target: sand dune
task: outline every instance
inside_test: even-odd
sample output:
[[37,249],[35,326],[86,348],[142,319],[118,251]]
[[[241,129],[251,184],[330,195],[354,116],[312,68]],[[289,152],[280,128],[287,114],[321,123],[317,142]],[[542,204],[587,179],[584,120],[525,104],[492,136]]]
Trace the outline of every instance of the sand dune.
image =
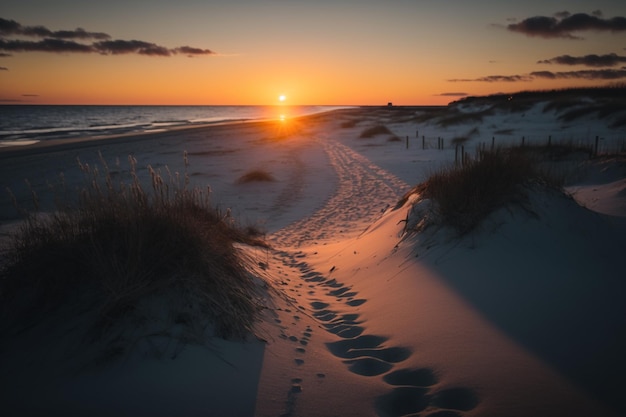
[[[624,158],[584,160],[585,171],[567,188],[573,199],[555,191],[531,190],[526,208],[506,207],[494,212],[476,231],[459,239],[449,228],[435,225],[419,233],[404,235],[404,222],[424,213],[411,209],[417,195],[398,208],[400,197],[436,169],[454,161],[456,150],[450,140],[463,136],[463,148],[470,151],[495,136],[500,144],[560,137],[577,139],[581,124],[618,144],[625,132],[593,117],[564,126],[555,113],[545,112],[540,102],[517,112],[495,110],[443,127],[437,118],[404,108],[347,109],[290,121],[290,127],[271,123],[166,132],[133,142],[132,137],[86,147],[55,148],[0,155],[2,185],[12,187],[20,201],[28,202],[28,192],[19,184],[25,176],[43,190],[46,179],[63,172],[71,185],[80,179],[72,163],[76,157],[97,165],[99,150],[108,161],[134,154],[141,165],[182,172],[182,151],[189,153],[191,181],[203,187],[209,183],[215,204],[230,208],[235,216],[265,227],[272,250],[242,248],[254,261],[249,268],[269,285],[263,322],[258,324],[258,340],[237,343],[216,340],[203,347],[163,342],[160,356],[150,355],[150,346],[139,344],[130,358],[103,369],[69,373],[73,360],[64,356],[64,342],[36,329],[3,344],[2,380],[13,382],[3,395],[9,410],[26,416],[63,411],[69,415],[357,416],[606,416],[626,414],[623,400],[626,338],[623,253],[626,241]],[[270,173],[276,181],[239,184],[237,179],[254,168]],[[359,133],[375,125],[385,125],[399,141],[386,134],[363,139]],[[5,227],[16,218],[8,201],[0,208]],[[437,149],[438,137],[444,137],[444,149]]]

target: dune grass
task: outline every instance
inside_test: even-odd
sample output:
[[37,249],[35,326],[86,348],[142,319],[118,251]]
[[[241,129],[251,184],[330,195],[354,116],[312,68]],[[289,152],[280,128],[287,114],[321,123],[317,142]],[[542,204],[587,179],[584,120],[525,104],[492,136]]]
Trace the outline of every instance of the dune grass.
[[382,125],[377,125],[366,129],[360,134],[359,138],[370,138],[381,135],[393,135],[393,134],[386,126]]
[[236,182],[238,184],[244,184],[254,182],[272,182],[276,179],[268,172],[264,170],[259,169],[255,169],[248,172],[239,177]]
[[221,337],[244,337],[252,331],[260,308],[257,299],[257,286],[246,268],[246,261],[237,248],[237,243],[259,245],[264,243],[234,226],[232,218],[211,206],[208,193],[196,188],[190,188],[188,176],[175,174],[165,179],[149,166],[152,190],[145,190],[138,179],[135,160],[130,157],[130,183],[114,182],[104,160],[102,173],[95,167],[80,164],[86,182],[74,204],[71,199],[63,200],[55,213],[25,213],[25,221],[13,238],[0,271],[0,300],[3,316],[10,316],[16,324],[48,317],[80,300],[96,312],[97,319],[94,325],[100,334],[132,317],[143,302],[165,296],[179,301],[161,306],[174,321],[193,327],[193,320],[209,321],[213,335]]
[[513,148],[479,152],[476,158],[469,158],[463,164],[446,167],[433,174],[424,182],[413,188],[402,200],[401,204],[412,194],[420,193],[420,200],[429,199],[434,202],[434,209],[443,223],[452,227],[461,235],[465,235],[476,228],[492,211],[507,204],[524,201],[524,185],[538,182],[552,186],[558,186],[557,181],[539,167],[537,159],[523,148]]

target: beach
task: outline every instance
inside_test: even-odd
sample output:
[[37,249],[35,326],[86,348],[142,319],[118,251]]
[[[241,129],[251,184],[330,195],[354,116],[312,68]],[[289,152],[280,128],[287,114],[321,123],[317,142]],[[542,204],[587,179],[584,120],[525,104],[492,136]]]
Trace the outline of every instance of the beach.
[[[79,188],[85,179],[76,162],[107,168],[119,178],[129,173],[128,156],[135,159],[141,182],[149,189],[148,165],[166,176],[189,179],[190,185],[207,191],[212,202],[238,222],[260,228],[270,248],[243,247],[252,274],[265,283],[263,319],[257,324],[255,336],[243,341],[213,339],[202,345],[181,343],[174,337],[140,337],[129,355],[111,364],[85,367],[93,348],[83,348],[71,322],[57,324],[54,317],[2,341],[3,402],[10,415],[63,415],[194,416],[491,416],[626,416],[623,400],[626,338],[626,317],[623,249],[626,245],[626,165],[622,151],[625,129],[593,114],[564,122],[558,110],[546,111],[546,102],[538,101],[516,110],[497,108],[485,113],[484,103],[470,103],[457,108],[361,107],[283,120],[171,129],[159,133],[41,142],[36,145],[0,148],[0,186],[10,188],[19,206],[30,207],[34,188],[42,211],[54,211],[55,192]],[[579,153],[553,162],[568,179],[563,191],[531,187],[524,203],[497,208],[473,233],[459,237],[440,224],[410,233],[406,226],[430,214],[413,208],[420,195],[406,193],[441,168],[459,163],[459,151],[473,155],[480,147],[546,144],[596,145],[594,155]],[[4,239],[20,219],[10,198],[1,199],[0,218]],[[256,171],[271,175],[268,181],[242,181],[246,174]]]

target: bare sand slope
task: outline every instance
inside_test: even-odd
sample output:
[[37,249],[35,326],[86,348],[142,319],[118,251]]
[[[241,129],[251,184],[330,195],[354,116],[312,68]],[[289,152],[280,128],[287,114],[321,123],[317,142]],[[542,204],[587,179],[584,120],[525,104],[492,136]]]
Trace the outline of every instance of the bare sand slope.
[[[397,190],[406,188],[402,181],[348,148],[330,139],[324,139],[325,149],[340,180],[338,190],[319,211],[273,234],[270,238],[279,249],[270,262],[270,270],[279,271],[279,286],[287,296],[287,303],[273,312],[281,335],[268,344],[260,384],[257,408],[258,415],[312,416],[321,415],[369,415],[494,416],[613,415],[606,408],[514,340],[446,284],[450,272],[419,260],[414,241],[399,242],[407,208],[395,210],[380,208],[396,202],[399,196]],[[466,279],[476,279],[482,267],[474,263],[466,273]],[[456,256],[472,256],[472,251],[463,246]],[[452,256],[457,248],[444,245],[440,249]],[[560,348],[566,349],[576,340],[561,340]],[[492,259],[495,264],[507,268],[500,260]],[[494,298],[502,295],[502,291],[493,291]],[[553,300],[555,309],[559,309],[558,300]],[[569,261],[557,258],[555,264]],[[481,287],[486,295],[490,288]]]

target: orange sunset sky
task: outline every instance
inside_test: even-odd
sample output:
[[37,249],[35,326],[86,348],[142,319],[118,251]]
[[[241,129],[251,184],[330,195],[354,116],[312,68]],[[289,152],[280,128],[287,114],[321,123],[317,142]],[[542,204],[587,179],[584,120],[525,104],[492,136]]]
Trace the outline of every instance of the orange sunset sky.
[[461,97],[522,90],[602,85],[626,82],[626,0],[567,1],[417,0],[370,1],[366,0],[233,0],[221,1],[181,0],[177,1],[3,0],[0,9],[0,104],[124,104],[255,105],[278,104],[278,96],[285,95],[287,104],[358,105],[396,104],[401,105],[445,104]]

